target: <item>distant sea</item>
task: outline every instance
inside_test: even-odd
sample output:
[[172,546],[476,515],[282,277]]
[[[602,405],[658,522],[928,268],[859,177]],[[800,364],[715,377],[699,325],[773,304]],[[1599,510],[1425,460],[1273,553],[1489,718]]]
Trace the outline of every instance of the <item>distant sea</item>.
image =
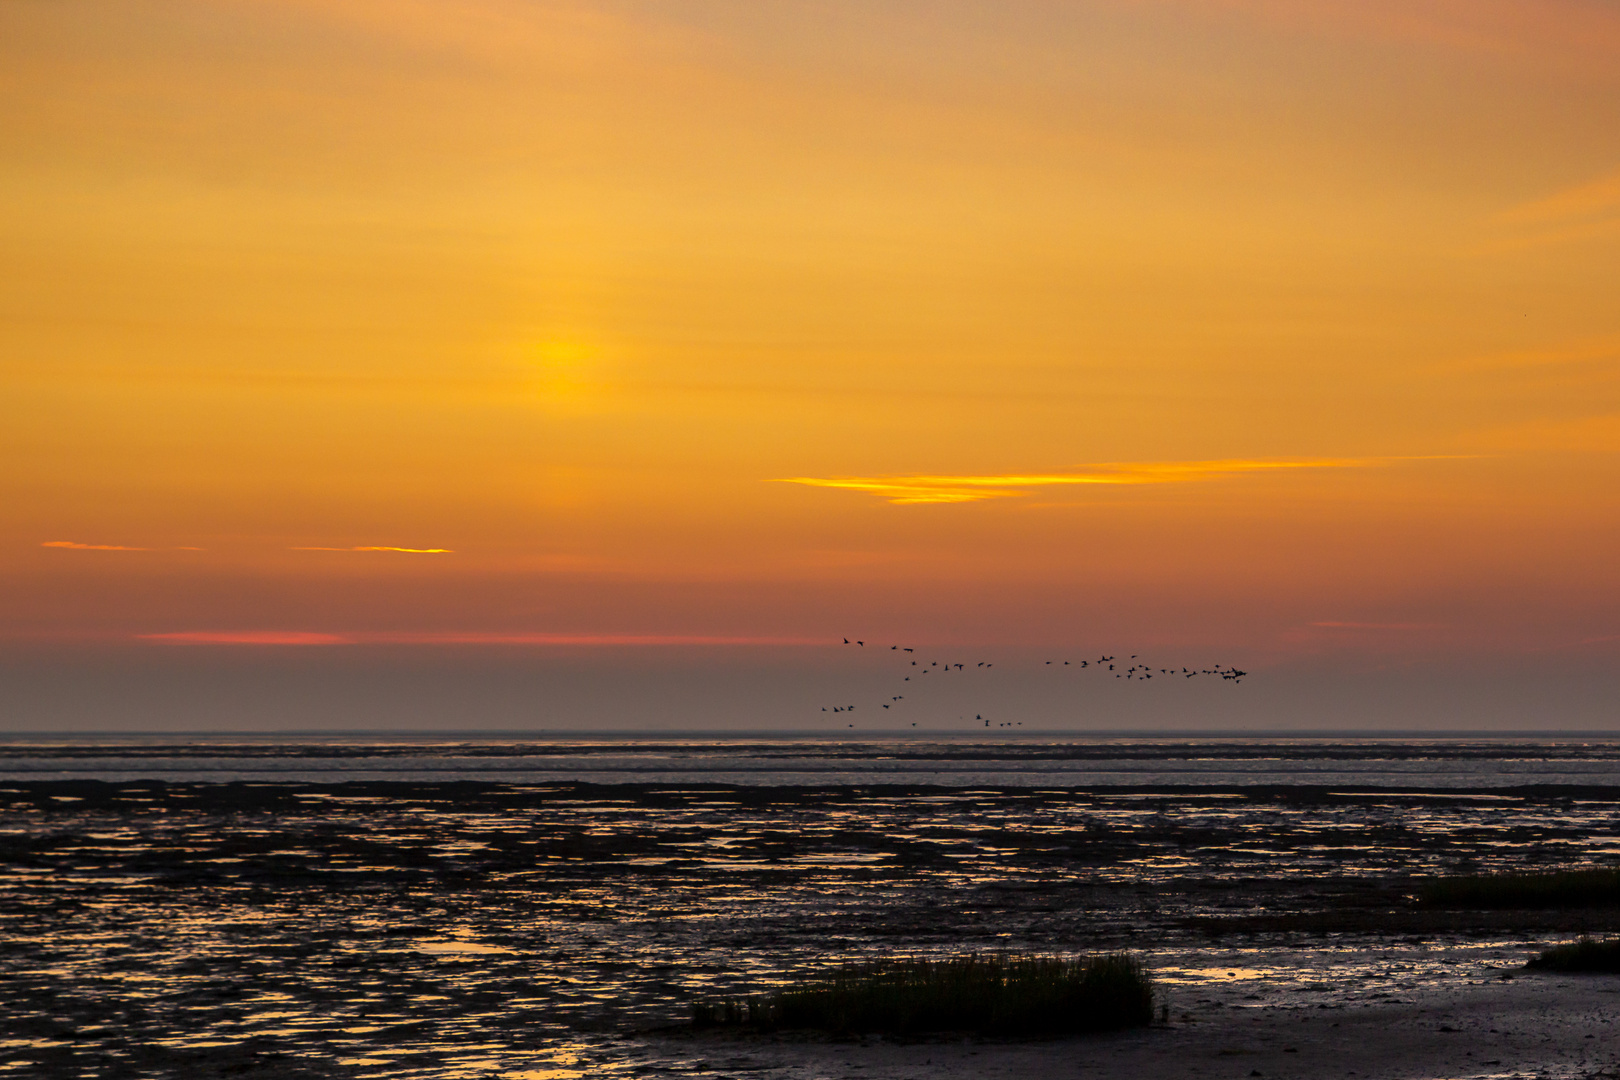
[[0,778],[159,779],[194,782],[474,781],[523,784],[565,781],[603,784],[695,782],[759,786],[897,784],[960,786],[1198,786],[1345,785],[1418,790],[1490,789],[1528,785],[1620,784],[1620,735],[1467,735],[1388,737],[1332,735],[1306,737],[1085,735],[959,736],[877,734],[864,736],[747,733],[719,734],[648,733],[602,736],[489,733],[368,734],[0,735]]
[[1501,977],[1546,942],[1613,928],[1614,912],[1432,912],[1415,901],[1433,876],[1620,864],[1620,737],[1336,737],[926,736],[345,734],[0,737],[0,1054],[13,1076],[679,1077],[698,1071],[700,1048],[647,1033],[682,1022],[695,1000],[758,992],[841,964],[879,957],[1013,949],[1068,953],[1129,949],[1141,955],[1173,1003],[1337,1009]]

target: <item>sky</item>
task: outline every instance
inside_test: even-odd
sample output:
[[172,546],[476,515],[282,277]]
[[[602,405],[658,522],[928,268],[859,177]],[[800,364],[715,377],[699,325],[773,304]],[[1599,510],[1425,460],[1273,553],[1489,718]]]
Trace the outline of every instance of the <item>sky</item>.
[[[843,728],[819,710],[849,694],[881,699],[894,643],[946,660],[999,660],[1000,678],[918,706],[904,723],[945,731],[986,710],[1032,729],[1619,729],[1620,711],[1620,8],[1608,0],[1224,0],[582,3],[511,0],[121,3],[6,0],[0,22],[0,730]],[[1044,659],[1121,653],[1251,674],[1169,687],[1046,680]]]

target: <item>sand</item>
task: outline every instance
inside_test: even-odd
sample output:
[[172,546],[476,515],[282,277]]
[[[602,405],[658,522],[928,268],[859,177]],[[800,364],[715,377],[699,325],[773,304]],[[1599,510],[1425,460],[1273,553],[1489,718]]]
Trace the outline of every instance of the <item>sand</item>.
[[1339,1008],[1192,1006],[1176,1013],[1168,1024],[1129,1033],[1060,1041],[1004,1042],[969,1040],[902,1042],[874,1039],[840,1042],[701,1035],[662,1049],[700,1075],[780,1077],[807,1080],[860,1077],[865,1080],[1082,1077],[1091,1080],[1158,1078],[1371,1078],[1375,1080],[1449,1080],[1492,1077],[1620,1078],[1620,977],[1526,974],[1505,982],[1414,992],[1401,1001]]

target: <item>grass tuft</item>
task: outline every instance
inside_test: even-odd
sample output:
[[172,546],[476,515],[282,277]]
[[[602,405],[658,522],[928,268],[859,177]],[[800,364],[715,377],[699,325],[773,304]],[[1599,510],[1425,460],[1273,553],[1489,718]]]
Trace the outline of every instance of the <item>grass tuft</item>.
[[1494,909],[1574,908],[1620,906],[1620,867],[1532,874],[1510,874],[1440,878],[1423,884],[1419,893],[1419,903],[1428,907]]
[[843,969],[767,996],[694,1006],[693,1026],[746,1025],[767,1029],[806,1029],[840,1033],[887,1033],[972,1032],[1002,1035],[1057,1035],[1116,1030],[1147,1025],[1152,1022],[1154,993],[1151,980],[1136,957],[1121,953],[1074,959],[1030,954],[974,954],[937,960],[905,959]]
[[1573,943],[1553,947],[1541,953],[1539,957],[1528,962],[1527,967],[1557,972],[1620,973],[1620,939],[1599,941],[1586,936]]

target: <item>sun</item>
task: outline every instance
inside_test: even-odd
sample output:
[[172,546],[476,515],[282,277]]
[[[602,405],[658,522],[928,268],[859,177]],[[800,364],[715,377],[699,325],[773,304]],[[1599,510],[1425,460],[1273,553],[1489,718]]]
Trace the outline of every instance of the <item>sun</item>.
[[526,388],[543,406],[568,411],[595,411],[600,405],[606,389],[604,377],[603,349],[595,343],[580,337],[560,336],[547,338],[525,346],[522,351]]

